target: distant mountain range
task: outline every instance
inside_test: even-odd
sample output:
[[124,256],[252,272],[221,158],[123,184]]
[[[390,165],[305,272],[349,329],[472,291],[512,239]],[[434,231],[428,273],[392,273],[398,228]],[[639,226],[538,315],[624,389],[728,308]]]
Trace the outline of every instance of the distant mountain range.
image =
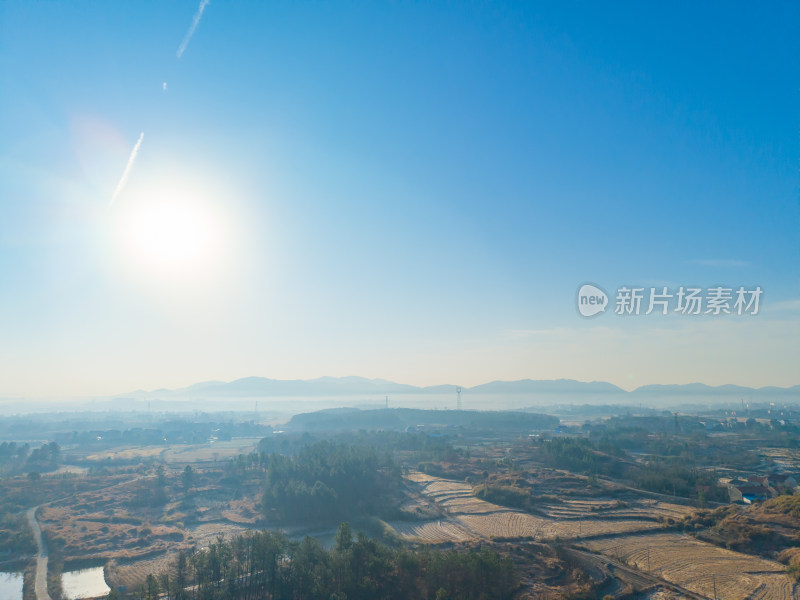
[[742,396],[757,395],[773,395],[800,394],[800,385],[784,388],[773,386],[754,388],[729,384],[717,386],[711,386],[700,383],[691,383],[693,384],[649,385],[638,387],[630,393],[641,394],[657,394],[661,395],[680,394],[705,395]]
[[[347,377],[324,377],[308,380],[280,380],[261,377],[248,377],[229,382],[213,381],[199,383],[183,388],[171,390],[163,389],[147,392],[140,390],[135,395],[187,396],[204,398],[223,397],[261,397],[373,395],[378,396],[396,394],[455,394],[457,385],[441,385],[421,387],[384,380],[351,376]],[[800,395],[800,385],[785,388],[773,387],[754,388],[732,385],[710,386],[701,383],[662,385],[646,385],[629,392],[607,382],[584,382],[566,379],[550,380],[537,380],[526,379],[515,381],[494,381],[469,388],[463,386],[462,393],[473,394],[570,394],[656,396],[676,395],[691,396],[761,397],[774,396]]]

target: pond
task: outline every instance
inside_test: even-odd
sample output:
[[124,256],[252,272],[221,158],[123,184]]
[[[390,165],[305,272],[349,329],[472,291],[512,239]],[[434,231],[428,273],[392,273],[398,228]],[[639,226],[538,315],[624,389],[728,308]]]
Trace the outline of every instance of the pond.
[[16,572],[0,572],[0,597],[4,600],[22,600],[23,596],[23,574]]
[[109,593],[110,589],[105,581],[103,567],[92,568],[66,572],[62,573],[62,586],[65,598],[69,600],[75,600],[89,598],[104,597]]

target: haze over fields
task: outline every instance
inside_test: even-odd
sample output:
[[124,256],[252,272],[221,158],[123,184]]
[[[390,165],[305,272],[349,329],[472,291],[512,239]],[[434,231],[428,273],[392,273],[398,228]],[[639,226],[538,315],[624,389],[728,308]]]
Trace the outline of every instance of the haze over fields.
[[324,377],[312,380],[279,380],[261,377],[249,377],[229,382],[209,381],[175,389],[137,390],[110,396],[59,398],[19,398],[0,399],[0,413],[13,414],[29,411],[39,412],[63,409],[90,410],[145,410],[150,411],[223,410],[275,412],[286,415],[315,410],[343,407],[393,407],[484,410],[503,410],[547,407],[552,410],[569,405],[609,405],[668,409],[706,406],[729,407],[733,410],[753,404],[776,403],[780,406],[796,402],[800,392],[800,386],[752,388],[732,385],[710,386],[703,384],[669,385],[647,385],[628,391],[606,382],[583,382],[572,380],[541,380],[495,381],[471,387],[440,385],[421,387],[384,380],[352,377]]

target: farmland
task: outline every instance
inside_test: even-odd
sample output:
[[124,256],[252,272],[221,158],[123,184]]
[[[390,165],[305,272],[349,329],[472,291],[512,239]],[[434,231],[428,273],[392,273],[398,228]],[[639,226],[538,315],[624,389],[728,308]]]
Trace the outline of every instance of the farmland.
[[[408,477],[409,483],[424,497],[443,510],[447,518],[413,523],[391,522],[392,527],[402,536],[434,543],[450,541],[526,538],[533,540],[553,540],[557,538],[575,538],[614,534],[654,529],[662,527],[657,518],[659,512],[673,512],[661,507],[653,507],[653,514],[648,514],[643,507],[635,519],[627,518],[634,513],[626,508],[621,510],[619,516],[611,509],[601,518],[596,516],[580,502],[575,502],[567,508],[567,516],[545,517],[529,514],[487,502],[474,496],[472,485],[436,477],[413,471]],[[680,507],[674,512],[680,512]]]
[[108,562],[105,569],[106,580],[109,585],[114,588],[118,588],[122,586],[133,588],[145,580],[149,574],[163,572],[170,568],[177,556],[176,551],[160,554],[153,558],[139,560],[132,562],[120,562],[113,560]]
[[791,600],[793,585],[782,564],[721,548],[686,535],[671,533],[660,533],[649,535],[628,535],[605,539],[585,541],[585,546],[589,549],[618,559],[641,570],[708,597],[712,597],[716,586],[716,597],[734,600],[756,599],[771,600]]
[[[652,599],[713,598],[715,585],[721,598],[793,598],[795,584],[786,571],[800,563],[795,552],[798,511],[796,497],[782,496],[751,507],[707,505],[711,476],[694,468],[685,454],[674,460],[683,463],[676,471],[669,459],[657,459],[658,480],[644,477],[653,460],[652,454],[629,452],[603,438],[598,441],[575,430],[552,441],[505,432],[434,427],[431,432],[317,432],[198,440],[227,428],[217,425],[181,423],[171,433],[142,427],[130,432],[99,431],[96,435],[70,434],[77,442],[51,452],[50,473],[20,474],[4,480],[0,486],[9,514],[6,537],[28,533],[13,516],[31,505],[25,489],[39,489],[37,515],[51,551],[51,569],[104,565],[108,584],[133,591],[150,575],[174,569],[179,550],[190,555],[216,546],[220,535],[227,540],[264,528],[285,533],[288,548],[308,534],[321,542],[326,553],[334,548],[337,525],[345,520],[380,542],[434,553],[453,547],[465,552],[489,547],[511,557],[521,578],[519,597],[628,597],[645,590]],[[637,440],[668,455],[689,446],[678,435],[659,433],[657,438],[628,431],[617,439],[635,449]],[[758,448],[758,455],[782,464],[794,456],[785,447]],[[713,435],[709,450],[716,457],[730,454]],[[692,485],[671,485],[682,473],[693,473]],[[30,541],[22,536],[17,545],[32,554]],[[688,428],[687,439],[698,440],[698,431]],[[636,488],[639,481],[649,482],[654,489]],[[249,423],[239,429],[249,434],[256,426]],[[735,436],[726,432],[727,444],[734,444]],[[705,458],[702,446],[691,452]]]
[[[783,564],[718,547],[685,534],[657,532],[662,526],[657,517],[686,515],[691,511],[686,507],[645,499],[638,505],[614,509],[611,501],[573,501],[563,508],[551,511],[552,516],[541,517],[498,506],[474,497],[471,485],[413,472],[407,478],[422,495],[441,508],[447,516],[434,520],[391,524],[397,533],[406,538],[426,543],[463,542],[470,540],[513,539],[547,541],[569,538],[583,545],[590,550],[617,559],[634,568],[708,597],[713,597],[715,585],[718,597],[735,600],[756,599],[792,600],[793,584]],[[591,512],[598,504],[608,508],[601,517]],[[636,515],[639,520],[629,520],[624,517]]]

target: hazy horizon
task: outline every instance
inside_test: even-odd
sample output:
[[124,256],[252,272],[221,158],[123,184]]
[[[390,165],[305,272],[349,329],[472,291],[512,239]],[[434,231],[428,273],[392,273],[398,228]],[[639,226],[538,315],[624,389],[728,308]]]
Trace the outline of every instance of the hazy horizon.
[[[197,382],[183,387],[129,390],[107,395],[67,395],[14,397],[0,394],[0,412],[8,412],[9,404],[20,400],[37,405],[35,411],[89,407],[93,410],[121,410],[129,404],[137,410],[146,404],[155,403],[153,410],[179,410],[191,402],[202,410],[249,411],[260,402],[263,410],[279,409],[291,413],[298,412],[285,407],[298,404],[309,410],[337,407],[357,407],[366,404],[383,407],[388,398],[392,407],[413,407],[456,408],[457,391],[461,390],[463,409],[503,410],[568,403],[643,405],[649,408],[746,402],[798,401],[792,389],[798,386],[767,386],[737,390],[726,389],[733,384],[709,386],[701,382],[682,384],[648,384],[632,388],[609,389],[604,381],[584,382],[572,379],[544,380],[491,381],[468,387],[455,384],[439,384],[431,386],[413,386],[405,382],[370,379],[354,376],[339,378],[326,377],[306,380],[281,380],[254,376],[228,382],[216,381]],[[257,389],[234,389],[231,385],[256,379],[261,387]],[[330,383],[315,390],[303,385],[310,383]],[[504,384],[527,384],[515,390],[509,390]],[[364,384],[373,385],[372,392],[364,388]],[[357,380],[349,388],[346,380]],[[555,384],[543,387],[536,384]]]

